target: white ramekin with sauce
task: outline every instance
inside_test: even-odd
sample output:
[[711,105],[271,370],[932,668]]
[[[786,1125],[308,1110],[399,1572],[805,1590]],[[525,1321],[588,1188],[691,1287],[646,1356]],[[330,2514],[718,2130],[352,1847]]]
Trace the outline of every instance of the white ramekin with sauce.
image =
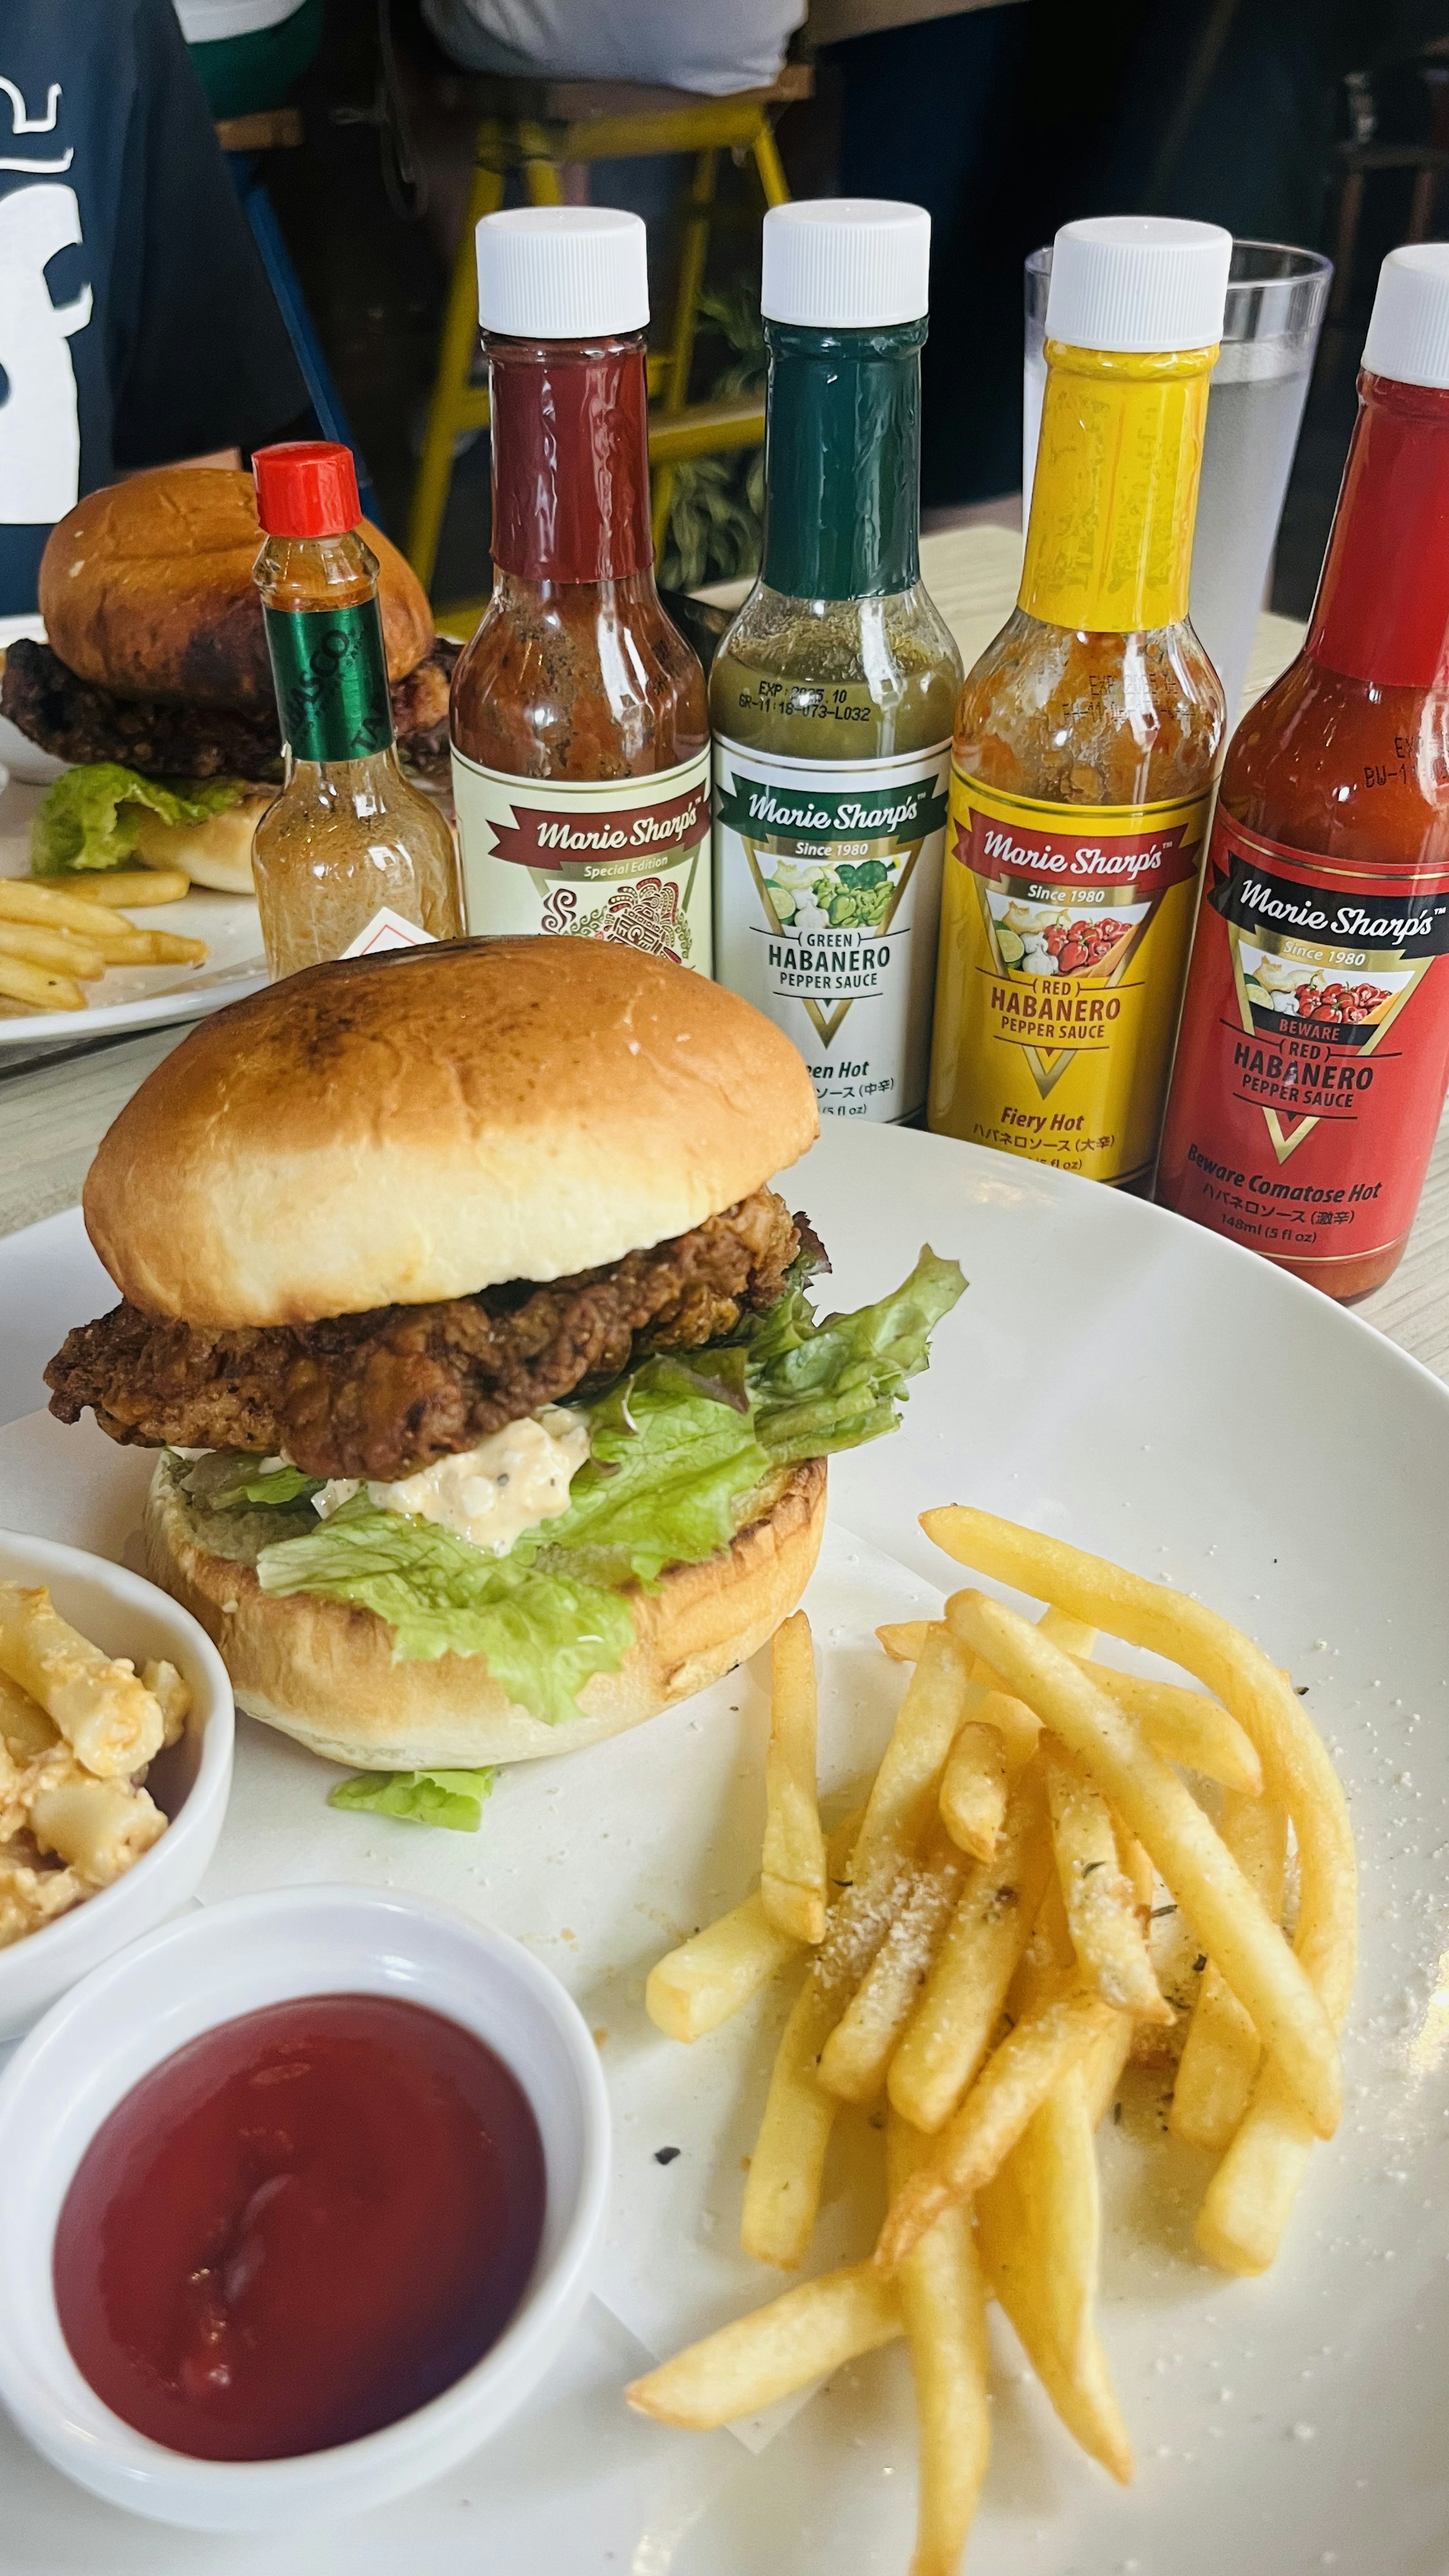
[[[163,2522],[214,2532],[283,2530],[387,2502],[456,2465],[514,2414],[556,2358],[584,2301],[606,2221],[610,2159],[608,2101],[592,2035],[563,1987],[519,1943],[437,1905],[381,1891],[325,1886],[268,1891],[204,1908],[138,1942],[67,1995],[22,2044],[0,2086],[0,2398],[34,2446],[57,2467],[105,2501]],[[545,2203],[539,2252],[512,2319],[482,2358],[424,2406],[358,2439],[294,2456],[224,2461],[172,2450],[136,2431],[98,2397],[71,2356],[57,2302],[53,2253],[68,2191],[95,2133],[145,2076],[204,2034],[266,2006],[322,1996],[376,1996],[418,2004],[476,2036],[511,2070],[532,2109],[543,2151]]]

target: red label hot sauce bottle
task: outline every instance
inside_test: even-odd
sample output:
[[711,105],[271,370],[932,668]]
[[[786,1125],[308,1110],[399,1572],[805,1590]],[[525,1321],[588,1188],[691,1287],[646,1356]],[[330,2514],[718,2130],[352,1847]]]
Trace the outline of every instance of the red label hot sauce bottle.
[[453,676],[451,710],[453,774],[470,932],[598,936],[671,957],[707,975],[712,971],[708,716],[704,677],[697,658],[664,614],[655,588],[649,509],[644,328],[648,319],[644,224],[610,209],[526,209],[485,218],[477,230],[480,312],[489,364],[492,425],[494,587],[490,603]]
[[1305,650],[1240,724],[1225,766],[1193,952],[1156,1188],[1160,1202],[1258,1251],[1340,1300],[1358,1299],[1390,1277],[1407,1243],[1449,1081],[1449,244],[1397,249],[1384,264],[1364,353],[1360,410]]

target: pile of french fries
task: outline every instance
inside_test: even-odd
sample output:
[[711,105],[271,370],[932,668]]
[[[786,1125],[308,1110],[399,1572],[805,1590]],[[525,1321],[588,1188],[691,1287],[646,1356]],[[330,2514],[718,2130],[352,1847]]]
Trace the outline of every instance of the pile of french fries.
[[138,929],[113,906],[124,903],[134,907],[161,905],[180,899],[191,882],[181,870],[140,869],[71,878],[63,889],[49,883],[0,878],[0,1017],[85,1009],[85,987],[114,966],[201,965],[209,955],[206,942],[166,932]]
[[[1117,2094],[1129,2056],[1162,2061],[1177,2016],[1152,1963],[1151,1918],[1179,1907],[1202,1954],[1169,2116],[1173,2134],[1218,2156],[1195,2229],[1202,2255],[1229,2273],[1261,2273],[1277,2254],[1314,2142],[1332,2136],[1343,2100],[1339,2048],[1356,1963],[1356,1862],[1342,1786],[1292,1684],[1244,1634],[1195,1599],[985,1512],[954,1506],[923,1514],[925,1532],[961,1565],[1048,1605],[1036,1626],[978,1589],[955,1593],[941,1621],[879,1630],[886,1653],[915,1667],[866,1802],[826,1841],[816,1803],[814,1665],[808,1622],[797,1612],[775,1639],[766,1829],[760,1891],[657,1963],[647,1984],[647,2011],[666,2035],[691,2042],[720,2025],[791,1960],[806,1970],[780,2042],[743,2203],[745,2252],[786,2272],[801,2268],[811,2247],[831,2129],[846,2105],[861,2106],[886,2133],[888,2210],[873,2258],[805,2282],[634,2382],[630,2404],[667,2423],[709,2429],[755,2412],[897,2336],[907,2339],[918,2405],[920,2485],[914,2576],[952,2576],[966,2544],[988,2458],[986,2302],[999,2300],[1060,2420],[1087,2451],[1125,2484],[1133,2458],[1095,2321],[1100,2221],[1094,2131]],[[1093,1660],[1099,1631],[1172,1661],[1211,1693],[1116,1672]],[[1298,1912],[1292,1945],[1280,1927],[1290,1832],[1297,1850]]]
[[110,1658],[59,1615],[45,1588],[0,1582],[0,1947],[8,1947],[122,1876],[163,1833],[168,1819],[143,1786],[145,1770],[156,1753],[182,1735],[191,1706],[190,1688],[175,1667],[165,1660],[147,1661],[138,1677],[131,1660]]

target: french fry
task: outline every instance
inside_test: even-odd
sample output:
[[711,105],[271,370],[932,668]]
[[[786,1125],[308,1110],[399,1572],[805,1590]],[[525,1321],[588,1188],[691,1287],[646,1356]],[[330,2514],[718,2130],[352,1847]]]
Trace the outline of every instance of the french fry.
[[[758,1892],[660,1959],[650,1974],[645,1991],[645,2011],[663,2035],[688,2044],[718,2027],[744,2007],[769,1978],[798,1953],[800,1945],[769,1923]],[[827,1869],[831,1887],[838,1887],[847,1873],[863,1810],[858,1809],[833,1830],[827,1846]],[[151,1667],[142,1672],[149,1687]],[[0,1734],[4,1728],[4,1713],[0,1707]]]
[[[1326,1749],[1290,1685],[1268,1656],[1221,1615],[1175,1591],[1057,1541],[1047,1540],[987,1514],[954,1505],[922,1516],[927,1533],[955,1559],[1054,1604],[1186,1669],[1214,1693],[1251,1739],[1262,1765],[1265,1791],[1290,1817],[1298,1848],[1301,1900],[1294,1949],[1336,2035],[1346,2019],[1356,1965],[1356,1862],[1346,1800]],[[1206,1926],[1195,1926],[1211,1952]]]
[[844,2100],[862,2104],[873,2102],[880,2093],[892,2053],[910,2017],[957,1898],[966,1865],[962,1854],[940,1833],[915,1876],[859,1988],[827,2040],[820,2059],[820,2082]]
[[991,1861],[971,1867],[929,1976],[889,2067],[888,2092],[897,2112],[919,2129],[934,2133],[946,2123],[985,2057],[1014,1973],[1025,1947],[1051,1867],[1042,1785],[1034,1770],[1019,1774],[1011,1789],[1002,1836]]
[[28,963],[20,958],[0,956],[0,995],[38,1011],[79,1011],[85,1009],[85,1001],[78,982],[72,977]]
[[1030,2363],[1061,2420],[1083,2448],[1123,2484],[1132,2478],[1132,2452],[1097,2331],[1095,2315],[1100,2245],[1100,2203],[1094,2145],[1090,2071],[1092,2060],[1106,2050],[1124,2046],[1128,2025],[1120,2014],[1116,2031],[1106,2031],[1082,2060],[1062,2077],[976,2203],[977,2243],[987,2282],[1018,2333]]
[[[990,2448],[985,2292],[969,2214],[953,2209],[936,2222],[902,2265],[898,2287],[911,2361],[919,2426],[919,2488],[916,2541],[910,2576],[956,2576],[978,2504]],[[887,2132],[889,2187],[899,2193],[928,2149],[920,2134],[893,2114]]]
[[780,1932],[768,1919],[759,1891],[661,1959],[650,1972],[645,1989],[645,2010],[656,2028],[673,2040],[689,2044],[715,2029],[741,2010],[766,1982],[798,1952],[799,1945],[792,1935]]
[[1071,1756],[1053,1743],[1045,1754],[1045,1773],[1054,1852],[1069,1929],[1084,1981],[1108,2002],[1142,2020],[1170,2026],[1175,2017],[1153,1973],[1131,1883],[1120,1868],[1111,1812],[1101,1790]]
[[1090,2127],[1095,2131],[1114,2102],[1130,2055],[1134,2027],[1128,2015],[1117,2015],[1114,2028],[1095,2043],[1080,2062],[1080,2072],[1085,2092]]
[[941,1816],[955,1844],[978,1859],[989,1860],[995,1849],[1005,1814],[1007,1774],[1004,1740],[999,1729],[978,1720],[963,1722],[957,1733],[943,1774],[939,1802]]
[[1084,1672],[1007,1607],[977,1593],[962,1620],[983,1654],[1042,1714],[1044,1721],[1085,1766],[1143,1844],[1255,2025],[1318,2134],[1331,2137],[1342,2106],[1342,2073],[1335,2030],[1312,1982],[1180,1777],[1144,1743],[1113,1701]]
[[1097,1637],[1096,1629],[1049,1605],[1043,1612],[1038,1622],[1041,1633],[1064,1652],[1086,1660],[1091,1660]]
[[759,2134],[751,2160],[741,2224],[742,2249],[753,2258],[787,2271],[799,2269],[808,2251],[817,2216],[825,2158],[839,2100],[819,2082],[819,2058],[837,2017],[838,2002],[823,1988],[817,1968],[811,1968],[779,2041]]
[[933,1628],[915,1667],[869,1797],[855,1857],[856,1877],[881,1856],[898,1857],[913,1849],[929,1812],[956,1731],[964,1716],[975,1712],[965,1655],[943,1627]]
[[1267,2270],[1279,2251],[1316,2142],[1311,2124],[1273,2064],[1262,2066],[1249,2110],[1210,2182],[1195,2228],[1195,2242],[1206,2259],[1225,2272],[1251,2276]]
[[919,1661],[927,1637],[933,1628],[943,1623],[921,1620],[878,1625],[875,1633],[886,1654],[893,1660],[913,1663]]
[[1262,1763],[1248,1734],[1217,1701],[1178,1685],[1123,1673],[1087,1658],[1074,1657],[1140,1727],[1148,1742],[1164,1756],[1247,1796],[1261,1795],[1263,1783]]
[[161,1708],[127,1662],[109,1659],[54,1611],[47,1589],[0,1582],[0,1667],[41,1705],[86,1768],[100,1778],[111,1777],[137,1769],[160,1749],[165,1728]]
[[190,889],[191,879],[183,869],[168,867],[116,869],[67,880],[67,891],[108,907],[144,908],[162,906],[182,899]]
[[901,1902],[919,1843],[937,1802],[941,1774],[958,1722],[972,1700],[965,1656],[942,1627],[934,1631],[909,1683],[869,1796],[852,1860],[851,1883],[831,1910],[815,1973],[822,1997],[833,1996],[832,2015],[822,2034],[820,2047],[869,1967]]
[[693,2430],[711,2430],[755,2414],[846,2363],[899,2337],[904,2331],[900,2297],[867,2260],[807,2281],[690,2347],[628,2386],[624,2394],[633,2409],[663,2422]]
[[84,981],[95,981],[104,973],[104,961],[96,947],[64,928],[50,929],[43,926],[0,921],[0,956],[8,960],[18,959]]
[[166,964],[202,964],[210,953],[204,941],[167,932],[134,929],[128,925],[122,932],[101,931],[94,941],[107,965],[152,966]]
[[1092,1994],[1076,1993],[1047,2004],[1040,2013],[1018,2024],[994,2051],[924,2163],[891,2202],[873,2259],[883,2272],[891,2276],[944,2211],[971,2199],[986,2187],[1058,2081],[1112,2025],[1112,2008]]
[[772,1644],[772,1715],[766,1762],[766,1815],[760,1892],[765,1914],[776,1930],[800,1942],[816,1944],[824,1937],[826,1917],[826,1855],[816,1791],[817,1687],[810,1625],[804,1613],[797,1611],[777,1628]]
[[[1219,2154],[1227,2149],[1247,2110],[1262,2051],[1255,2026],[1210,1959],[1204,1970],[1178,2070],[1169,2117],[1170,2133],[1188,2144]],[[1286,1818],[1270,1801],[1228,1794],[1225,1798],[1219,1825],[1223,1839],[1274,1919],[1281,1912],[1286,1851]]]
[[100,930],[127,932],[132,926],[120,915],[99,902],[52,886],[27,880],[0,878],[0,920],[25,922],[53,928],[70,928],[89,940]]

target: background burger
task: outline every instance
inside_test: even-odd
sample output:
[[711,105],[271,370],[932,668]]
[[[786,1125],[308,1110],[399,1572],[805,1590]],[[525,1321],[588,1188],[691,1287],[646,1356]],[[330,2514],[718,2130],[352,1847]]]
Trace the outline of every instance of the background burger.
[[71,1423],[89,1406],[112,1438],[165,1448],[147,1506],[147,1566],[216,1637],[244,1707],[334,1759],[387,1772],[466,1768],[577,1746],[633,1724],[714,1680],[769,1635],[808,1581],[823,1527],[827,1455],[893,1428],[904,1381],[926,1365],[929,1331],[962,1292],[960,1269],[925,1252],[912,1278],[877,1307],[819,1321],[806,1288],[824,1253],[768,1183],[817,1133],[813,1086],[789,1040],[745,1003],[685,969],[604,942],[530,939],[441,946],[312,968],[205,1022],[150,1076],[103,1140],[84,1193],[88,1233],[126,1302],[71,1334],[47,1372],[54,1412]]
[[[0,711],[38,747],[76,766],[51,786],[32,824],[33,863],[38,875],[141,863],[182,867],[199,884],[249,892],[251,831],[281,778],[281,744],[260,601],[251,574],[261,540],[252,477],[240,472],[179,466],[148,473],[90,495],[55,526],[42,556],[38,598],[49,641],[17,640],[5,654]],[[459,648],[436,635],[426,596],[407,562],[366,520],[360,530],[379,560],[379,598],[399,755],[414,774],[434,784],[446,781],[448,681]]]

